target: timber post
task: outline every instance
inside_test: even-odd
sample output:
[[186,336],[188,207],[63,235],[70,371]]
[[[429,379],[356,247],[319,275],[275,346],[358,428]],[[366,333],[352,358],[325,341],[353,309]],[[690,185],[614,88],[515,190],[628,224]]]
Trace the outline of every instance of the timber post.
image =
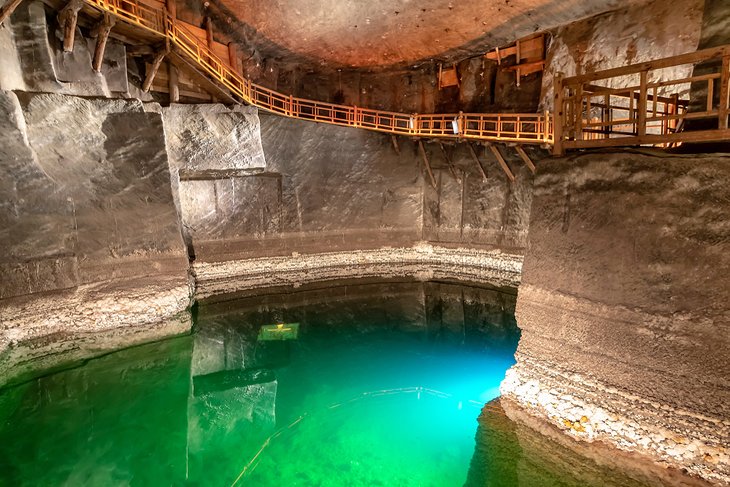
[[72,52],[75,39],[75,33],[79,12],[84,5],[84,0],[72,0],[58,13],[58,21],[64,32],[63,51],[66,52]]
[[112,28],[115,24],[116,20],[110,14],[105,12],[102,20],[96,27],[93,34],[95,34],[97,38],[92,65],[93,70],[100,73],[103,60],[104,54],[107,41]]

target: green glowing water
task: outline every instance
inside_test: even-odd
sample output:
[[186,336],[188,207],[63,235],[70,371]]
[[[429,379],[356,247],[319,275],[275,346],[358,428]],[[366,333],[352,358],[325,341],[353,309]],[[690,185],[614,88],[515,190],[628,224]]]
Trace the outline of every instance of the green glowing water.
[[[71,369],[0,391],[0,485],[35,485],[102,486],[113,485],[310,486],[607,485],[606,478],[617,479],[616,485],[636,485],[611,473],[588,476],[572,469],[591,469],[585,461],[567,461],[564,468],[526,451],[512,424],[502,416],[477,422],[483,404],[495,398],[504,373],[511,364],[520,334],[513,317],[514,296],[471,288],[426,286],[412,283],[401,287],[361,287],[277,297],[253,298],[200,309],[193,336],[181,337],[116,352]],[[260,326],[281,321],[301,323],[297,340],[270,342],[257,341]]]

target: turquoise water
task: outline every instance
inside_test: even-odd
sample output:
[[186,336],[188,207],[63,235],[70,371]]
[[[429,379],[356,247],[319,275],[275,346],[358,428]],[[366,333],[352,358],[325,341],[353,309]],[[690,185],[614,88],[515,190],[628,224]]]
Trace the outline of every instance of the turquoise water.
[[[592,463],[563,452],[560,462],[545,459],[544,451],[557,452],[516,427],[493,406],[480,415],[483,404],[498,396],[498,386],[513,358],[520,334],[514,319],[514,295],[487,289],[430,283],[357,285],[247,298],[197,308],[194,334],[116,352],[73,368],[0,391],[0,484],[11,486],[33,485],[104,486],[108,485],[375,486],[639,485],[605,469],[593,473]],[[256,340],[261,326],[278,322],[300,322],[297,339],[273,342]]]

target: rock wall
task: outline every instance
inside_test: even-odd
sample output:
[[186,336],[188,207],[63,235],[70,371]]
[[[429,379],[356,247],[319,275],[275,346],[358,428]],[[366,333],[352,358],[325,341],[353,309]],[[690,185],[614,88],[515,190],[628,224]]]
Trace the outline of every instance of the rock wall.
[[502,385],[503,394],[516,401],[531,414],[544,418],[578,439],[607,442],[619,448],[649,454],[666,464],[688,469],[691,473],[719,482],[730,482],[730,458],[726,450],[730,429],[730,364],[726,358],[730,343],[730,315],[726,306],[730,299],[730,228],[727,215],[730,159],[721,155],[670,156],[662,153],[624,152],[583,154],[544,163],[536,180],[530,228],[530,243],[525,258],[516,314],[522,333],[516,363]]
[[[691,52],[697,50],[702,28],[705,0],[680,0],[669,2],[662,0],[649,0],[557,28],[552,33],[552,41],[547,52],[545,69],[543,77],[543,89],[541,109],[553,110],[553,76],[559,72],[568,77]],[[678,79],[692,75],[692,66],[680,66],[672,69],[671,75]],[[638,78],[626,77],[613,80],[611,87],[636,86]],[[651,73],[658,78],[669,79],[669,70],[659,70]],[[688,83],[685,92],[680,94],[685,98],[689,91]]]
[[479,283],[488,283],[495,286],[515,288],[519,285],[522,259],[520,255],[511,255],[496,251],[486,251],[437,247],[420,244],[412,247],[318,253],[280,257],[267,257],[215,263],[195,263],[192,268],[197,282],[196,297],[201,299],[248,290],[278,286],[291,286],[298,287],[304,284],[343,279],[408,277],[422,280],[443,279]]
[[[403,138],[398,139],[398,153],[388,135],[287,119],[260,113],[261,141],[267,169],[259,173],[220,167],[216,170],[188,172],[180,194],[184,226],[189,227],[196,261],[211,262],[256,257],[286,255],[295,252],[324,252],[406,246],[422,241],[454,246],[502,249],[519,254],[526,243],[526,230],[531,200],[532,175],[516,157],[502,148],[518,178],[511,185],[488,151],[475,147],[488,174],[486,182],[464,144],[443,147],[454,167],[452,171],[439,144],[425,142],[425,147],[436,179],[436,188],[432,188],[416,143]],[[243,140],[238,146],[258,155],[258,144]]]
[[[239,106],[230,108],[220,105],[172,105],[162,109],[173,191],[189,254],[193,258],[198,240],[234,238],[258,231],[250,222],[251,202],[240,198],[247,195],[276,194],[251,187],[271,179],[258,177],[266,165],[260,137],[258,114],[256,108]],[[259,223],[265,228],[275,225],[276,214],[266,214]]]
[[[87,99],[63,95],[0,91],[0,165],[5,176],[0,184],[0,242],[5,250],[0,258],[0,381],[20,370],[51,363],[59,350],[78,350],[77,358],[103,350],[184,331],[190,328],[188,262],[173,201],[161,114],[145,110],[139,101]],[[113,340],[94,333],[126,328],[126,336]]]

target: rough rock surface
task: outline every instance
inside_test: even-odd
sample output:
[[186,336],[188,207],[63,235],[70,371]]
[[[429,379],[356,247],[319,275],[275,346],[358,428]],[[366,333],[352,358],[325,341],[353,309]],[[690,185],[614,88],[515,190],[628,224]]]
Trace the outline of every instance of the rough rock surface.
[[533,177],[523,164],[514,160],[515,155],[502,149],[517,176],[517,182],[510,184],[489,153],[476,147],[489,178],[485,182],[465,145],[444,146],[457,176],[450,171],[446,158],[438,145],[426,143],[425,147],[436,178],[437,188],[432,189],[416,144],[399,138],[399,154],[395,151],[389,136],[350,128],[336,127],[261,114],[261,136],[266,162],[266,172],[257,174],[240,171],[206,171],[188,172],[180,193],[183,222],[190,235],[196,261],[212,262],[269,255],[285,255],[294,252],[322,252],[379,248],[385,246],[410,246],[419,241],[430,241],[453,246],[504,249],[512,253],[520,253],[526,242]]
[[[468,57],[511,42],[521,37],[609,10],[636,3],[636,0],[512,0],[505,2],[484,2],[480,0],[424,0],[417,2],[393,2],[389,0],[373,0],[366,2],[355,0],[281,0],[273,4],[264,0],[217,0],[208,7],[236,40],[246,39],[246,50],[254,46],[262,55],[317,68],[321,64],[342,67],[352,66],[373,68],[397,64],[413,64],[422,60],[437,58],[449,61],[455,56]],[[185,9],[200,12],[200,5],[187,1]]]
[[660,460],[716,482],[730,482],[730,458],[726,449],[730,431],[730,365],[726,357],[730,344],[730,277],[728,207],[730,200],[728,158],[723,156],[677,156],[627,151],[581,155],[546,163],[536,179],[528,248],[517,305],[517,317],[522,333],[516,361],[501,389],[533,414],[546,418],[578,439],[605,441],[620,448],[649,454]]
[[129,281],[117,281],[85,285],[67,291],[9,299],[0,301],[0,386],[19,380],[27,379],[36,373],[63,366],[107,352],[187,332],[191,328],[190,297],[192,290],[186,282],[174,277],[156,277]]
[[[553,110],[553,76],[559,72],[566,76],[572,76],[663,58],[695,51],[698,47],[702,28],[703,11],[705,0],[680,0],[669,2],[661,0],[651,0],[564,26],[554,30],[551,44],[547,53],[543,82],[542,109]],[[692,65],[653,71],[649,82],[660,80],[692,76]],[[611,80],[611,87],[637,86],[637,78],[628,76]],[[686,99],[689,91],[689,83],[681,94]]]
[[468,282],[485,283],[502,287],[518,287],[520,279],[522,257],[494,251],[445,248],[423,244],[412,247],[300,255],[296,253],[290,256],[251,259],[213,263],[194,263],[193,270],[196,282],[196,295],[200,300],[219,294],[283,285],[297,286],[308,283],[349,278],[370,278],[415,277],[421,280],[442,279],[452,279]]
[[0,184],[0,242],[5,250],[0,258],[0,367],[5,374],[33,363],[37,366],[52,363],[58,350],[76,349],[78,357],[142,340],[179,332],[190,327],[190,316],[183,313],[190,304],[191,292],[188,283],[188,262],[173,201],[160,113],[145,112],[141,103],[134,101],[88,99],[56,94],[13,93],[4,91],[0,93],[0,166],[6,176]]
[[116,277],[138,277],[155,273],[176,272],[184,281],[187,265],[179,225],[173,203],[160,114],[143,111],[141,102],[94,100],[50,94],[14,94],[5,92],[2,96],[14,133],[9,133],[2,164],[7,166],[9,176],[7,197],[2,217],[8,222],[0,231],[1,242],[10,250],[1,258],[5,273],[0,293],[4,297],[59,287],[43,282],[53,276],[53,272],[34,273],[39,261],[65,259],[69,263],[59,267],[58,279],[69,284],[89,283]]
[[251,212],[252,208],[276,208],[276,201],[267,205],[266,198],[277,195],[275,185],[272,189],[267,185],[272,179],[255,177],[266,165],[261,141],[257,108],[241,106],[229,108],[222,105],[179,105],[175,104],[162,109],[173,192],[183,228],[184,237],[191,256],[195,256],[195,248],[199,234],[203,233],[209,238],[233,238],[243,236],[253,228],[269,228],[276,225],[278,212]]
[[205,105],[186,105],[174,104],[162,110],[170,168],[191,171],[266,168],[266,163],[260,137],[257,109],[249,106],[235,106],[231,108],[219,104]]

